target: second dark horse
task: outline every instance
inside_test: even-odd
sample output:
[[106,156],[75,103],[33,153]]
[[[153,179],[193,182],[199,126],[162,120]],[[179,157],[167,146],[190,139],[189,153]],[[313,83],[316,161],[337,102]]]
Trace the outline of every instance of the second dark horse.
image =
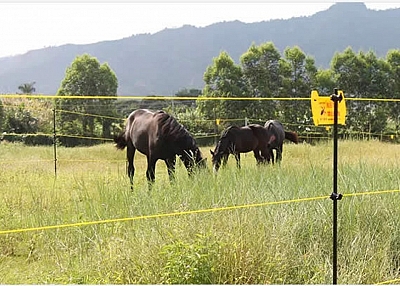
[[298,145],[298,138],[297,133],[290,131],[285,131],[283,126],[281,122],[277,120],[268,120],[264,126],[267,132],[267,140],[268,156],[265,157],[268,163],[269,163],[271,159],[274,164],[274,157],[273,150],[277,151],[276,152],[276,163],[280,163],[282,159],[283,144],[284,138]]
[[199,166],[205,167],[206,163],[194,139],[188,131],[173,117],[163,111],[159,111],[153,112],[146,109],[139,109],[132,112],[127,119],[125,130],[115,138],[116,148],[122,150],[127,146],[128,175],[130,179],[131,187],[133,189],[133,180],[135,169],[133,164],[135,152],[137,150],[147,156],[147,168],[146,175],[150,188],[155,179],[155,168],[157,160],[161,159],[165,161],[171,181],[174,176],[176,160],[176,155],[181,159],[191,176],[194,167]]
[[223,131],[215,147],[214,151],[210,150],[212,157],[213,171],[217,172],[221,165],[221,161],[223,165],[225,165],[230,154],[233,154],[236,160],[237,166],[240,169],[240,153],[245,153],[253,151],[254,157],[256,158],[257,164],[264,163],[270,151],[267,148],[267,134],[265,129],[263,126],[256,124],[251,124],[249,125],[240,127],[236,126],[230,126]]

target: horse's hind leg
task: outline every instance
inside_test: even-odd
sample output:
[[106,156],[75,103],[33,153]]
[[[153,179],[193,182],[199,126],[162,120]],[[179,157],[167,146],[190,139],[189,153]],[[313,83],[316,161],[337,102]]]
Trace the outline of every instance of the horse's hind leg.
[[173,181],[175,178],[175,173],[176,157],[172,157],[165,160],[165,161],[167,168],[170,181]]
[[264,151],[263,153],[262,151],[260,156],[260,152],[257,148],[257,150],[253,150],[253,153],[257,163],[257,165],[259,165],[266,162],[265,161],[267,158],[264,157]]
[[269,150],[272,163],[273,165],[275,163],[275,159],[273,149],[272,148],[270,149]]
[[276,161],[277,163],[281,163],[283,150],[283,144],[282,144],[275,150],[277,150],[276,155]]
[[134,165],[134,157],[136,149],[133,145],[131,141],[129,141],[127,145],[127,158],[128,164],[127,173],[130,180],[131,188],[133,191],[133,179],[135,170]]
[[278,151],[275,150],[275,158],[274,155],[274,150],[271,149],[270,152],[271,152],[270,156],[271,155],[272,164],[275,164],[275,159],[277,155],[276,155]]

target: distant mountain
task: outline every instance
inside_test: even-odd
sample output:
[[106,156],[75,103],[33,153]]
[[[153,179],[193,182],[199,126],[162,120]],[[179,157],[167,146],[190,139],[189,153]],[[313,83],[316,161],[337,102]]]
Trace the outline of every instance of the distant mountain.
[[274,20],[248,24],[237,21],[216,23],[202,28],[198,28],[188,25],[175,29],[165,29],[154,34],[141,34],[113,41],[107,41],[85,45],[65,45],[30,51],[25,54],[0,59],[0,93],[16,93],[18,85],[35,81],[36,93],[45,94],[55,94],[65,74],[66,69],[78,54],[88,53],[98,58],[101,63],[107,62],[117,75],[119,83],[118,95],[171,95],[184,88],[203,88],[203,75],[206,69],[223,49],[238,63],[241,55],[246,52],[252,43],[259,44],[272,41],[281,52],[287,47],[299,46],[306,54],[314,57],[318,67],[327,69],[335,52],[341,52],[350,45],[355,51],[364,50],[373,50],[380,57],[384,57],[389,49],[400,49],[400,8],[380,11],[370,10],[362,3],[339,2],[327,9],[308,17],[299,17],[286,20]]

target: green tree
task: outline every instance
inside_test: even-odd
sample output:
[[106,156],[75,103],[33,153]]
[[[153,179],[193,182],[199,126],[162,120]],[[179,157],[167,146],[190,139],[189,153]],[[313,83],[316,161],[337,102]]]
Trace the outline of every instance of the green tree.
[[196,98],[202,94],[202,90],[198,89],[188,89],[184,88],[175,93],[175,96],[180,97],[184,97],[193,98],[193,100],[173,100],[171,104],[175,108],[178,106],[188,107],[191,108],[195,108],[196,106]]
[[[331,69],[334,73],[337,80],[337,88],[343,90],[346,98],[356,98],[361,97],[362,85],[365,84],[362,78],[365,67],[361,60],[352,49],[350,46],[341,53],[335,53],[331,61]],[[366,105],[362,102],[346,100],[347,114],[346,121],[347,129],[346,127],[348,133],[364,131],[358,123],[358,121],[362,122],[361,117],[363,117],[365,113],[364,106]]]
[[25,83],[18,86],[18,90],[21,91],[16,93],[18,94],[31,94],[35,92],[36,90],[36,88],[34,86],[36,82],[32,82],[30,83]]
[[[0,117],[2,117],[2,122],[0,122],[2,128],[0,130],[11,133],[35,133],[39,132],[48,134],[52,132],[53,128],[53,101],[45,99],[34,99],[13,97],[15,98],[5,98],[0,101],[4,106],[0,106]],[[2,116],[1,115],[1,109],[4,108]]]
[[[267,42],[259,46],[251,45],[247,52],[242,55],[240,59],[243,71],[249,91],[249,96],[256,98],[273,98],[278,96],[282,81],[280,73],[280,66],[281,56],[279,52],[272,42]],[[270,100],[262,100],[258,101],[250,101],[247,107],[247,113],[248,117],[266,120],[277,117],[276,106],[276,101]]]
[[145,97],[147,98],[141,99],[143,100],[138,101],[138,108],[143,108],[153,110],[162,110],[168,106],[168,102],[165,100],[160,100],[156,98],[159,96],[155,95],[149,95]]
[[[281,74],[283,77],[283,85],[281,91],[281,96],[291,98],[309,98],[311,91],[316,85],[316,78],[317,70],[314,59],[311,57],[306,55],[299,47],[296,46],[292,48],[289,47],[284,50],[284,59],[281,63]],[[286,100],[280,102],[280,107],[282,114],[282,120],[287,124],[297,126],[296,129],[304,128],[304,124],[311,124],[312,118],[310,106],[310,102],[306,100]]]
[[118,83],[116,75],[106,63],[100,64],[97,58],[93,57],[88,54],[84,54],[75,58],[71,65],[67,68],[65,77],[62,82],[57,94],[61,96],[106,96],[111,99],[81,99],[77,100],[67,99],[62,99],[59,103],[61,110],[61,131],[80,135],[91,136],[95,136],[95,123],[101,124],[101,136],[106,137],[110,137],[110,130],[113,121],[112,117],[116,114],[113,102],[116,98]]
[[330,69],[321,70],[323,69],[319,70],[318,70],[315,76],[315,84],[314,88],[318,91],[320,95],[325,95],[323,96],[331,95],[337,86],[334,72]]
[[[390,66],[385,60],[377,58],[375,53],[371,51],[365,53],[361,51],[357,54],[353,52],[351,48],[347,48],[343,53],[336,53],[333,58],[331,64],[331,68],[334,72],[337,79],[337,87],[345,91],[345,96],[349,98],[370,98],[374,99],[379,98],[383,98],[389,95],[389,88],[391,80],[391,71]],[[387,104],[375,101],[347,101],[347,114],[346,123],[348,131],[375,133],[379,133],[383,131],[387,123]]]
[[25,133],[36,133],[38,130],[38,118],[33,115],[30,110],[26,108],[25,104],[23,102],[12,108],[8,108],[4,116],[4,131],[8,133],[24,134]]
[[[386,60],[389,65],[391,72],[391,79],[389,87],[390,92],[387,96],[392,99],[400,99],[400,50],[389,50],[386,56]],[[389,106],[389,110],[391,119],[395,122],[395,131],[400,129],[400,102],[392,102]]]
[[3,130],[5,123],[5,116],[4,112],[3,99],[0,98],[0,133],[2,133],[4,129]]
[[365,70],[365,66],[361,58],[353,51],[351,47],[347,47],[342,53],[336,52],[333,57],[331,63],[331,70],[334,72],[337,79],[337,87],[345,91],[345,96],[353,98],[361,97],[365,87],[365,83],[366,83],[363,79],[363,74]]
[[[219,56],[213,59],[213,64],[209,66],[204,74],[205,87],[204,87],[202,95],[198,97],[197,106],[206,119],[214,119],[218,118],[227,119],[245,118],[245,104],[243,101],[225,100],[203,100],[200,98],[207,97],[244,97],[246,94],[246,84],[240,66],[236,65],[230,56],[224,50]],[[230,124],[230,121],[225,121],[226,124]]]
[[[373,51],[369,51],[366,53],[360,52],[359,56],[365,64],[366,70],[364,74],[364,80],[366,81],[365,90],[363,95],[365,98],[380,99],[387,98],[391,92],[390,88],[391,76],[391,72],[390,65],[384,59],[378,58]],[[367,121],[364,128],[370,130],[368,131],[374,134],[379,134],[383,132],[386,127],[389,114],[388,110],[389,106],[388,102],[382,101],[371,101],[367,103],[368,112]]]
[[175,96],[182,97],[197,97],[202,94],[202,90],[198,89],[189,89],[185,88],[180,90],[176,93],[175,92]]

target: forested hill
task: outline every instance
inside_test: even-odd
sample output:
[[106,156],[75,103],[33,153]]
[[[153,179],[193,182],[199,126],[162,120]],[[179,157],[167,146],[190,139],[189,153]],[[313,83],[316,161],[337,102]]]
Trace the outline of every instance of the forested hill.
[[292,18],[287,20],[274,20],[248,24],[237,21],[216,23],[203,28],[198,28],[188,25],[175,29],[165,29],[154,34],[140,34],[119,40],[102,42],[85,45],[66,45],[35,50],[22,55],[0,59],[0,93],[15,93],[19,85],[29,82],[35,82],[36,92],[42,94],[55,94],[65,74],[66,69],[78,54],[88,53],[98,58],[100,62],[107,62],[117,75],[119,83],[118,95],[171,95],[184,88],[203,88],[203,75],[208,65],[224,50],[238,63],[241,55],[249,48],[252,43],[259,44],[270,41],[282,52],[287,47],[299,46],[306,54],[315,57],[317,67],[327,68],[335,52],[341,52],[350,45],[354,51],[373,50],[380,57],[384,57],[389,49],[400,49],[400,8],[381,11],[370,10],[362,3],[349,3],[343,2],[332,5],[329,9],[307,17]]

